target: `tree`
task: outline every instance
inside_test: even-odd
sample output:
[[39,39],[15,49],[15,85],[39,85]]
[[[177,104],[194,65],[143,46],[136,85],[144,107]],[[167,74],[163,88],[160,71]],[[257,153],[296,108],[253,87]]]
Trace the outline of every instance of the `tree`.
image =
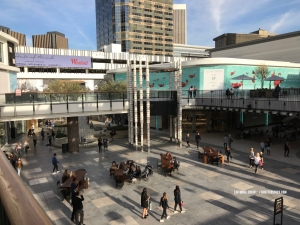
[[99,84],[98,89],[98,91],[103,92],[126,92],[127,90],[127,86],[126,82],[122,81],[114,81],[112,78],[107,81],[103,81]]
[[77,81],[61,80],[54,80],[53,82],[52,80],[44,90],[44,92],[49,93],[75,93],[82,92],[86,91],[86,87],[82,85]]
[[265,65],[261,65],[257,67],[256,66],[255,72],[255,76],[259,81],[260,79],[261,84],[261,88],[265,87],[264,86],[264,79],[265,79],[269,76],[270,72],[269,68]]

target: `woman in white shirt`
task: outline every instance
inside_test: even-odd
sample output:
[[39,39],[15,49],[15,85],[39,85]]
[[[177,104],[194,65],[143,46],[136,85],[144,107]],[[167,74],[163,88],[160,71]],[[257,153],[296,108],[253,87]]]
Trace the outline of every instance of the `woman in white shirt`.
[[254,149],[252,148],[250,148],[249,157],[249,167],[252,168],[253,167],[254,159]]
[[257,168],[260,164],[261,158],[259,153],[256,153],[256,156],[254,156],[254,161],[255,169],[255,173],[257,173]]

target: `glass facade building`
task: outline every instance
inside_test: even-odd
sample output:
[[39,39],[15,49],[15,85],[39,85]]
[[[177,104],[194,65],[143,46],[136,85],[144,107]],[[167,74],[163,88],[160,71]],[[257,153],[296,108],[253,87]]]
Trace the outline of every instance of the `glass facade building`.
[[173,56],[173,0],[95,0],[96,6],[96,22],[97,44],[97,49],[99,50],[104,46],[114,43],[121,44],[123,52],[127,52],[139,54],[164,55],[168,55]]

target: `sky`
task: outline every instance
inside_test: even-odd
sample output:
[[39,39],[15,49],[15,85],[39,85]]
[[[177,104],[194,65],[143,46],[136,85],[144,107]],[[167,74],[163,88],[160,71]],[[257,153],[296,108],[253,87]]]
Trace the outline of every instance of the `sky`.
[[[224,33],[250,33],[260,28],[276,34],[281,34],[300,30],[300,0],[174,0],[174,4],[187,4],[187,18],[188,44],[192,45],[207,46],[214,46],[213,39],[218,36]],[[26,42],[28,46],[32,46],[32,34],[44,34],[50,31],[57,31],[65,34],[69,41],[69,49],[93,50],[97,49],[96,36],[95,9],[95,0],[1,0],[0,17],[0,25],[9,27],[11,30],[26,34]]]

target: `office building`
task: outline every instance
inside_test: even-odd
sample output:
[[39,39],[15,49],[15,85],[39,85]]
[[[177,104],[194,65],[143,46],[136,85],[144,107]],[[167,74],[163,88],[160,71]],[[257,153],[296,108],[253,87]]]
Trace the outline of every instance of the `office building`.
[[8,34],[18,40],[19,44],[19,45],[24,46],[26,46],[26,38],[25,34],[24,34],[10,30],[10,28],[2,26],[0,26],[0,31],[4,32],[4,33]]
[[263,60],[284,61],[289,62],[300,63],[300,57],[299,59],[300,51],[300,31],[296,31],[266,38],[255,40],[245,42],[208,50],[206,51],[210,51],[211,57],[229,57],[233,58],[254,59]]
[[138,54],[159,55],[173,55],[173,0],[159,0],[123,1],[124,2],[109,0],[96,0],[96,22],[97,44],[97,49],[100,50],[104,46],[112,43],[121,44],[122,48],[121,47],[122,52],[126,52]]
[[226,33],[219,36],[213,39],[214,42],[215,40],[215,48],[219,48],[227,46],[254,40],[262,39],[274,36],[277,34],[270,33],[267,31],[259,28],[259,30],[252,32],[248,34],[230,33]]
[[173,7],[174,11],[173,12],[173,20],[174,26],[173,24],[174,30],[174,44],[187,44],[187,27],[186,4],[174,4]]
[[62,49],[68,49],[68,40],[69,39],[65,38],[65,35],[59,32],[55,31],[51,32],[47,32],[47,34],[37,35],[32,35],[32,39],[33,47],[42,48]]

